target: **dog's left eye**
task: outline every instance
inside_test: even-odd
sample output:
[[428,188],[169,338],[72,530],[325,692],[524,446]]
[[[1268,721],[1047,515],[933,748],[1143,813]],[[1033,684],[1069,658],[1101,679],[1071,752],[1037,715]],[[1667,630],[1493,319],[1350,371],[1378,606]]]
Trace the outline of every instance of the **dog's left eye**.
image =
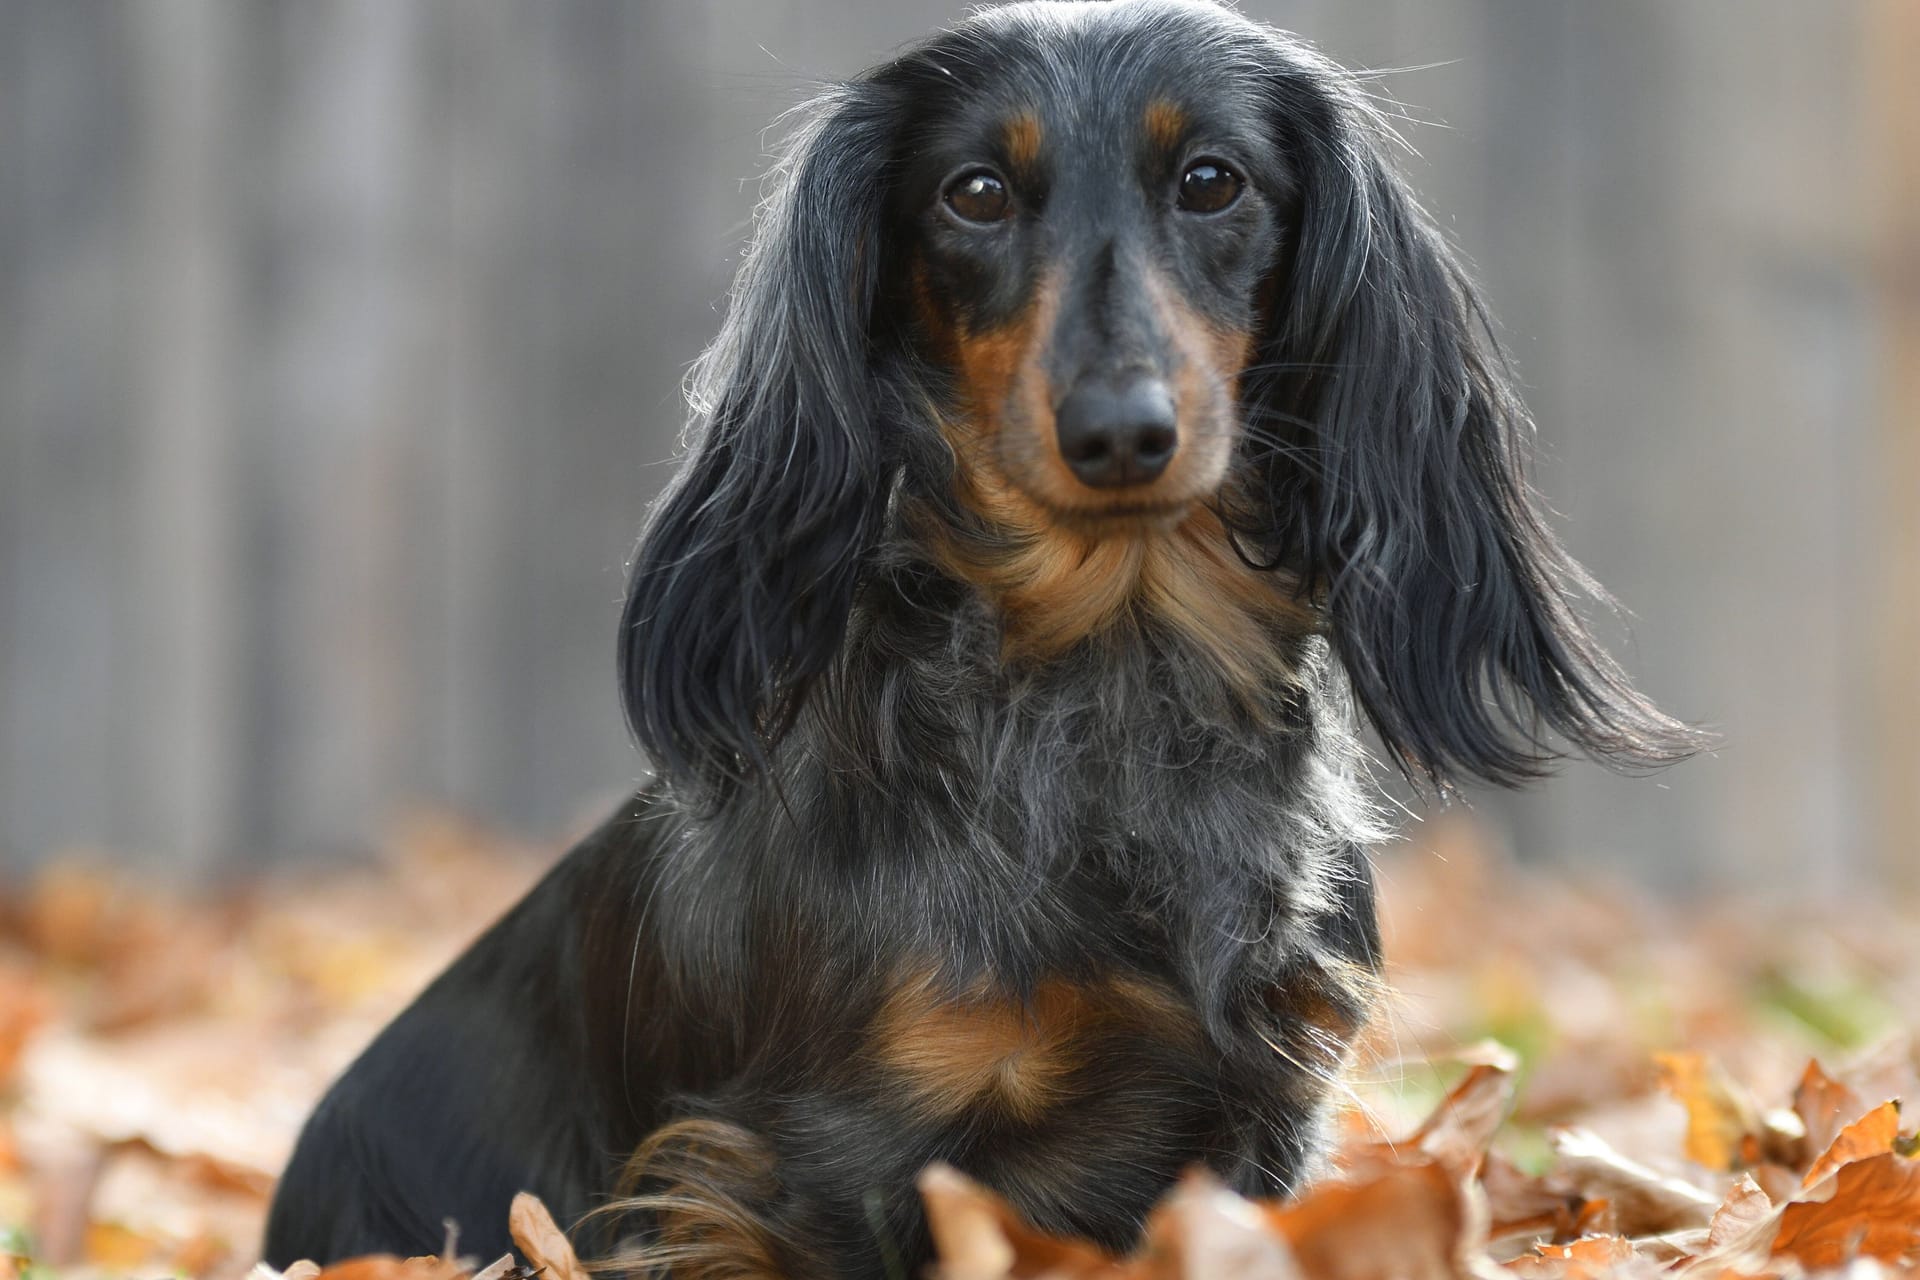
[[1180,208],[1190,212],[1209,213],[1221,211],[1234,203],[1242,189],[1241,179],[1221,162],[1204,158],[1190,165],[1181,179],[1178,202]]
[[946,205],[963,220],[974,223],[989,224],[1003,220],[1011,210],[1010,196],[1004,181],[991,171],[978,169],[961,174],[948,185],[943,196]]

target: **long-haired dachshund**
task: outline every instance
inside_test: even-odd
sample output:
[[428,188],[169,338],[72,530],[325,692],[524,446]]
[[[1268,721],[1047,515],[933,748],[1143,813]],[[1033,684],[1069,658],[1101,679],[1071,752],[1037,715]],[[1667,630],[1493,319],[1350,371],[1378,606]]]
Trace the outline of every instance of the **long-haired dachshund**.
[[1636,694],[1567,605],[1568,590],[1598,591],[1548,531],[1521,474],[1529,425],[1472,286],[1385,157],[1392,133],[1356,79],[1296,40],[1205,2],[1019,3],[979,13],[821,99],[792,137],[719,336],[696,377],[691,453],[638,548],[620,640],[626,710],[658,773],[381,1035],[320,1104],[279,1187],[266,1242],[269,1259],[438,1251],[450,1218],[471,1252],[503,1251],[508,1201],[528,1188],[616,1267],[684,1276],[910,1276],[928,1253],[914,1174],[941,1159],[1001,1192],[1039,1226],[1124,1248],[1169,1182],[1198,1163],[1249,1193],[1286,1193],[1313,1173],[1329,1093],[1377,985],[1380,956],[1366,846],[1376,833],[1355,732],[1362,712],[1401,769],[1441,790],[1468,776],[1515,784],[1573,748],[1624,766],[1659,765],[1693,750],[1697,737]]

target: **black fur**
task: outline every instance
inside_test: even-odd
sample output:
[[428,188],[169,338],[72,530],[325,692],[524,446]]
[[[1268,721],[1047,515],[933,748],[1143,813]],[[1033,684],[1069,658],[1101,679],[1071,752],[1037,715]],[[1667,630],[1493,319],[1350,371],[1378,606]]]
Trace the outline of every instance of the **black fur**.
[[[1467,774],[1509,783],[1539,772],[1564,742],[1625,767],[1677,759],[1697,740],[1634,694],[1564,601],[1567,589],[1593,589],[1538,516],[1519,469],[1529,426],[1469,283],[1383,156],[1388,133],[1351,77],[1291,39],[1207,4],[1125,0],[990,9],[829,95],[795,135],[720,336],[696,379],[692,455],[644,534],[620,641],[629,720],[661,773],[375,1041],[314,1114],[275,1201],[267,1259],[437,1251],[447,1216],[483,1257],[504,1249],[506,1200],[520,1187],[540,1193],[586,1248],[646,1269],[714,1275],[717,1257],[791,1275],[912,1275],[927,1249],[911,1179],[930,1160],[947,1160],[1002,1191],[1039,1224],[1123,1247],[1181,1168],[1202,1161],[1248,1192],[1284,1193],[1312,1173],[1328,1097],[1380,961],[1365,845],[1375,837],[1348,686],[1403,768],[1443,786]],[[1053,276],[1069,281],[1045,357],[1055,383],[1123,368],[1174,369],[1165,307],[1141,301],[1155,271],[1208,327],[1253,335],[1253,361],[1230,408],[1231,468],[1214,501],[1242,556],[1270,578],[1273,599],[1258,682],[1236,679],[1167,617],[1133,606],[1060,654],[1020,657],[997,597],[954,571],[944,543],[1013,541],[956,493],[963,468],[942,430],[969,402],[924,299],[971,334],[1018,320]],[[1010,1007],[1073,1033],[1031,1094],[979,1092],[900,1068],[883,1028],[926,991],[938,1049],[940,1010]],[[1142,103],[1173,95],[1202,141],[1245,170],[1246,194],[1226,212],[1188,218],[1159,196],[1181,177],[1137,160]],[[940,212],[941,183],[974,159],[1015,174],[1018,218],[983,230]],[[990,124],[1030,112],[1047,130],[1048,167],[994,152]],[[1119,991],[1160,993],[1116,1012],[1095,1004]]]
[[1365,711],[1396,760],[1443,785],[1467,774],[1510,785],[1540,774],[1555,754],[1547,729],[1606,761],[1628,766],[1668,764],[1698,748],[1699,741],[1638,695],[1569,609],[1564,593],[1577,589],[1605,605],[1606,596],[1560,546],[1534,505],[1520,466],[1532,429],[1473,287],[1383,155],[1383,126],[1351,84],[1328,94],[1329,68],[1305,60],[1298,74],[1276,78],[1274,109],[1287,123],[1303,193],[1288,283],[1269,364],[1252,398],[1271,445],[1256,456],[1264,498],[1244,528],[1250,542],[1324,586],[1336,645]]

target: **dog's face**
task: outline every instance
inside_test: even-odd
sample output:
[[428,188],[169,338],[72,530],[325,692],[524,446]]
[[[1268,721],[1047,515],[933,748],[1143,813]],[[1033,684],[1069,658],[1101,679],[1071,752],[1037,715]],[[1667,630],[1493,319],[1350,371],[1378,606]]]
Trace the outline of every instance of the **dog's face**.
[[927,108],[894,196],[910,248],[902,257],[916,323],[933,361],[949,372],[956,393],[944,428],[975,489],[1010,490],[1046,516],[1090,533],[1175,521],[1216,494],[1227,475],[1239,433],[1238,383],[1255,350],[1260,301],[1280,251],[1286,195],[1283,170],[1241,71],[1179,44],[1133,47],[1064,34],[1035,42],[1049,57],[1012,57],[963,88],[947,76],[928,81],[921,98]]
[[1553,538],[1522,476],[1531,427],[1473,286],[1388,160],[1395,135],[1359,81],[1299,41],[1203,0],[1036,0],[985,10],[829,94],[790,139],[779,185],[763,206],[727,319],[696,380],[695,448],[642,540],[621,637],[627,704],[638,738],[679,777],[733,781],[762,769],[818,677],[839,665],[848,622],[884,546],[973,585],[1001,624],[1008,666],[1109,661],[1112,639],[1256,701],[1288,696],[1289,658],[1313,631],[1327,636],[1386,748],[1408,770],[1444,784],[1465,773],[1511,784],[1541,772],[1562,749],[1547,733],[1628,765],[1677,759],[1699,740],[1635,693],[1566,602],[1571,591],[1603,595]]

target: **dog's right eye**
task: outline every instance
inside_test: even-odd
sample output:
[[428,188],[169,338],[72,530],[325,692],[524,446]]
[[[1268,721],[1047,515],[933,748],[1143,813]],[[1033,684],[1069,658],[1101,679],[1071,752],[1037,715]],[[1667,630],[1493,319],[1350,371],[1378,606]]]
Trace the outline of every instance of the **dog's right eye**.
[[989,224],[1003,220],[1009,214],[1011,207],[1010,195],[1003,180],[991,171],[977,168],[963,173],[950,182],[944,193],[944,202],[956,215],[967,222]]

